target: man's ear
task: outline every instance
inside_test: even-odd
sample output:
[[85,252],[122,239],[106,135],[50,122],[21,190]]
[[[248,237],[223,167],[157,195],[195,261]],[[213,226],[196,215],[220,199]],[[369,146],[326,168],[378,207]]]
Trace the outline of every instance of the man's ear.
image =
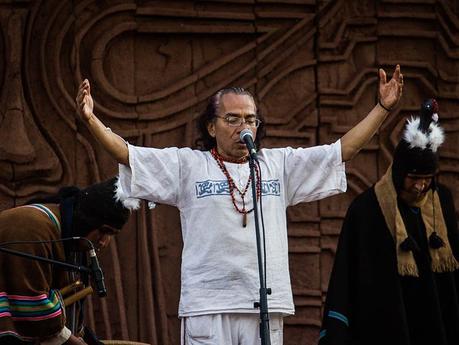
[[207,128],[208,132],[211,137],[215,138],[215,123],[212,121],[207,124]]

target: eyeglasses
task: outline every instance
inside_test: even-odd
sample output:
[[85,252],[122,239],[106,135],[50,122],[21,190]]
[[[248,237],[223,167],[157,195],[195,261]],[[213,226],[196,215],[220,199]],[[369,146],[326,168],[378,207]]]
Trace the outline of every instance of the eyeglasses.
[[252,127],[258,128],[262,121],[254,117],[247,117],[249,118],[240,117],[232,115],[224,116],[220,116],[216,115],[216,117],[221,118],[230,126],[233,127],[238,127],[244,124],[247,124]]

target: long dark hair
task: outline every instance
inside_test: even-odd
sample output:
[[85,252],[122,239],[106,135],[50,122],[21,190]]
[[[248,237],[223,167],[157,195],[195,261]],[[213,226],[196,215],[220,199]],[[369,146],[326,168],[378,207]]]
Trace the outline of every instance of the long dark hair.
[[[209,134],[207,125],[216,119],[222,96],[226,94],[231,93],[238,95],[246,95],[252,98],[255,105],[255,101],[253,95],[247,90],[240,87],[228,87],[220,90],[209,98],[206,108],[199,116],[197,124],[199,136],[195,144],[198,149],[203,150],[210,150],[217,146],[216,139]],[[265,129],[264,118],[256,106],[257,117],[261,122],[257,130],[257,133],[255,141],[257,148],[260,148],[260,142],[265,135]]]

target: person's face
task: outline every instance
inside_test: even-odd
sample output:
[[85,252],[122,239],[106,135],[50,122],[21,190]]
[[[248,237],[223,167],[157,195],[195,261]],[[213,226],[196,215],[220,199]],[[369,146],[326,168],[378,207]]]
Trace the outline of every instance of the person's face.
[[90,232],[86,237],[86,238],[92,242],[96,250],[97,249],[102,249],[106,248],[109,244],[112,236],[118,234],[119,230],[108,225],[104,225],[99,228]]
[[[220,104],[216,118],[212,122],[208,124],[208,131],[210,135],[216,139],[218,153],[227,158],[239,159],[248,155],[248,151],[246,145],[240,141],[240,133],[243,129],[248,128],[252,131],[255,140],[257,128],[247,123],[247,121],[253,123],[256,118],[256,107],[252,98],[247,95],[238,95],[233,93],[229,93],[221,96]],[[234,117],[243,118],[246,122],[236,126],[231,126],[228,120],[234,119]]]
[[400,197],[404,200],[408,202],[413,202],[420,201],[425,195],[429,189],[432,183],[433,175],[431,174],[421,175],[423,174],[408,174],[404,179],[403,188],[400,192]]

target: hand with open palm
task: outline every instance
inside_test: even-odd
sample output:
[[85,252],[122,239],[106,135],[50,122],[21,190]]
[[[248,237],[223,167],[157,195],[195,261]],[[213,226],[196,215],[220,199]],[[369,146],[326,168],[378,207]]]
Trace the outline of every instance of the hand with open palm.
[[90,86],[89,82],[86,78],[80,85],[76,99],[76,104],[78,113],[84,122],[89,122],[94,115],[93,112],[94,108],[94,104],[93,99],[90,92]]
[[398,102],[402,94],[403,86],[403,76],[400,70],[400,65],[397,65],[391,78],[388,83],[386,79],[386,74],[384,70],[380,68],[379,71],[379,103],[387,110],[391,110]]

